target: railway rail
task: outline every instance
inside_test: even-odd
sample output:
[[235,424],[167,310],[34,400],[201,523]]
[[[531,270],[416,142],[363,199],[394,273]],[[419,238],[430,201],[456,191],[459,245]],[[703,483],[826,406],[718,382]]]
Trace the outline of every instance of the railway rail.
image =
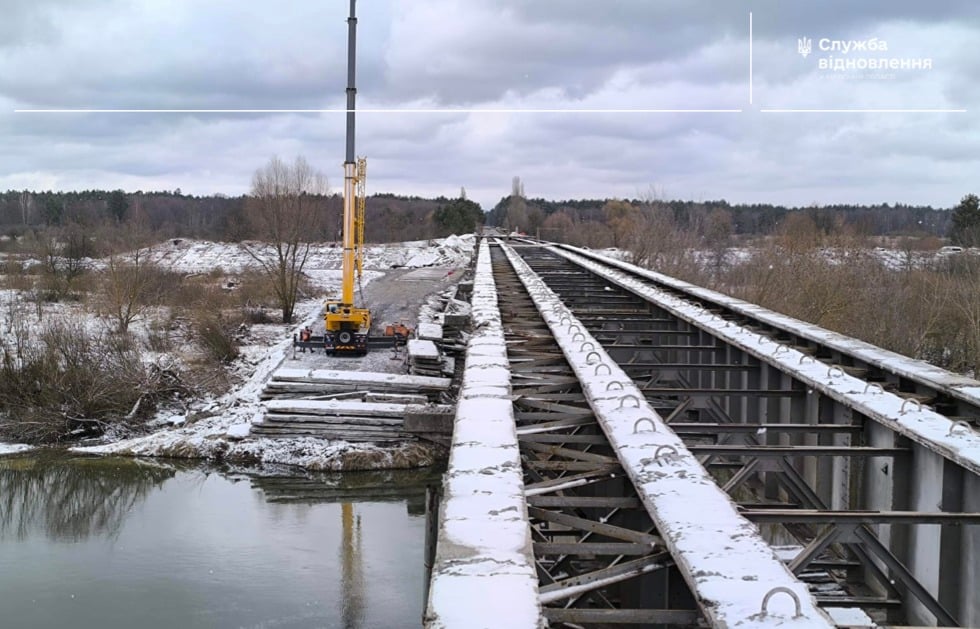
[[[505,399],[511,414],[513,447],[520,456],[523,486],[510,513],[524,513],[528,537],[522,556],[534,569],[538,616],[556,626],[605,626],[623,624],[651,626],[868,626],[892,623],[955,626],[980,625],[976,592],[980,573],[980,438],[975,431],[979,383],[742,302],[583,250],[534,242],[484,244],[479,255],[489,258],[509,379]],[[444,552],[434,574],[429,626],[459,626],[439,614],[437,576],[448,566]],[[480,422],[481,412],[463,409],[456,428]],[[493,545],[475,551],[493,555]]]

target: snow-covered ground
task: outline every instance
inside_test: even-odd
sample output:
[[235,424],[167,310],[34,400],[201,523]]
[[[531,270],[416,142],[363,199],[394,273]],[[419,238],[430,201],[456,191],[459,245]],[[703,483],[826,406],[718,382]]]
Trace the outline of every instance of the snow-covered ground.
[[[259,256],[272,255],[271,245],[257,242],[224,243],[181,238],[167,240],[150,247],[148,259],[166,269],[184,273],[209,273],[219,270],[235,273],[250,269],[258,269],[259,265],[251,253]],[[364,269],[369,270],[385,271],[398,268],[418,268],[436,266],[453,266],[472,255],[475,239],[472,234],[439,239],[368,245],[364,248]],[[315,243],[311,247],[306,266],[307,271],[337,270],[341,268],[342,248],[339,243]],[[96,259],[87,259],[82,262],[87,268],[100,269],[106,262]],[[41,263],[37,260],[23,260],[25,268]]]
[[24,444],[18,444],[0,443],[0,456],[8,454],[13,454],[26,451],[31,449],[32,447],[28,445]]
[[[419,442],[386,447],[313,439],[243,439],[251,423],[265,414],[259,396],[271,373],[285,362],[293,360],[292,335],[306,325],[320,329],[323,296],[298,303],[296,325],[255,325],[232,368],[242,383],[220,397],[196,400],[187,405],[186,411],[163,410],[150,424],[160,429],[152,434],[73,449],[83,453],[194,457],[298,465],[313,469],[337,470],[341,469],[420,466],[434,463],[439,450]],[[430,282],[404,280],[406,293],[416,293],[416,309],[424,303],[427,292],[442,290],[455,271],[469,264],[476,238],[471,235],[366,247],[363,285],[370,294],[373,282],[383,283],[393,269],[435,267],[445,270],[431,274]],[[255,266],[255,262],[241,245],[177,239],[155,245],[150,256],[165,269],[186,273],[210,273],[218,268],[231,273]],[[327,295],[338,290],[340,282],[341,249],[325,245],[314,248],[304,270],[313,284]],[[304,363],[323,361],[323,368],[341,368],[362,371],[403,371],[403,362],[391,360],[390,352],[382,349],[360,359],[308,354],[296,356]],[[0,445],[0,455],[14,451],[17,446]],[[2,296],[13,302],[17,294]],[[95,314],[80,315],[94,319]]]

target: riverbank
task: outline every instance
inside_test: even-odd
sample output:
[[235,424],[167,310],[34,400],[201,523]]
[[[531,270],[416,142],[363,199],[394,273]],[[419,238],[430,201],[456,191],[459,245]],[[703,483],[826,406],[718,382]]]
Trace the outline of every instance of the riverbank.
[[[260,396],[265,383],[279,366],[303,365],[331,369],[399,373],[407,373],[403,353],[395,359],[390,350],[377,350],[362,358],[329,357],[323,354],[293,354],[291,335],[307,325],[317,330],[321,325],[322,297],[301,301],[296,325],[265,324],[252,326],[230,368],[238,383],[223,395],[187,401],[184,408],[162,410],[147,425],[153,432],[136,436],[107,433],[99,442],[73,446],[70,450],[83,454],[188,458],[255,464],[274,464],[333,471],[427,467],[445,458],[445,448],[434,444],[415,441],[383,446],[308,438],[284,439],[254,438],[248,436],[251,425],[265,415]],[[382,254],[367,260],[369,282],[365,282],[363,300],[376,312],[375,321],[417,324],[420,310],[431,312],[439,294],[448,290],[462,274],[472,252],[472,238],[453,238],[447,247],[444,240],[422,248],[415,242],[402,249],[390,244],[377,249]],[[323,291],[335,288],[339,278],[338,270],[321,268],[312,268],[307,275]],[[184,263],[200,268],[202,254],[190,259],[183,255]],[[426,273],[407,273],[402,267],[426,267]]]

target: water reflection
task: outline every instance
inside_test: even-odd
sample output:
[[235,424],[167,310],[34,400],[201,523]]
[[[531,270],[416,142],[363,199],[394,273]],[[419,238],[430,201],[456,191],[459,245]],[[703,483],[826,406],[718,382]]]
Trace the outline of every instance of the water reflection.
[[409,515],[424,515],[426,488],[439,482],[441,475],[440,470],[428,470],[355,472],[339,473],[313,473],[300,476],[273,476],[248,473],[253,487],[262,491],[269,503],[341,503],[341,524],[342,532],[339,553],[343,599],[340,617],[343,629],[356,629],[363,626],[365,590],[364,578],[361,517],[357,510],[356,502],[405,502]]
[[31,455],[0,458],[0,540],[7,538],[24,539],[30,534],[40,532],[55,541],[79,541],[96,534],[115,536],[132,508],[174,476],[177,470],[172,466],[129,459],[100,459],[84,457],[44,456]]
[[182,462],[92,458],[36,454],[0,458],[0,603],[2,627],[72,627],[76,629],[107,629],[139,625],[142,629],[276,627],[280,629],[396,627],[418,626],[422,612],[425,529],[425,486],[439,483],[440,471],[342,473],[306,473],[293,468],[253,469]]
[[342,508],[342,537],[340,553],[341,569],[341,584],[344,597],[344,603],[342,611],[342,620],[344,629],[355,629],[362,626],[363,586],[363,571],[360,559],[362,554],[361,543],[361,524],[359,515],[355,517],[353,503],[343,503]]
[[441,470],[429,468],[418,470],[399,470],[367,471],[336,473],[311,473],[297,475],[294,469],[290,475],[280,470],[269,472],[244,471],[242,475],[249,478],[253,487],[262,491],[267,501],[271,503],[303,503],[308,504],[358,502],[396,502],[407,501],[409,515],[424,515],[426,487],[440,483]]

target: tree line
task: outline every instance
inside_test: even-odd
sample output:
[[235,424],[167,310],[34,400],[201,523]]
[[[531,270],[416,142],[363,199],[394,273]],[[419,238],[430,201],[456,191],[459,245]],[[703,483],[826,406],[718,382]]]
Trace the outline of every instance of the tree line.
[[774,234],[785,225],[803,217],[824,233],[848,232],[855,235],[876,236],[950,237],[955,244],[980,244],[980,239],[970,235],[980,222],[980,210],[976,210],[976,195],[968,195],[953,209],[901,204],[851,205],[839,204],[826,206],[796,207],[767,204],[732,204],[723,200],[699,202],[676,200],[641,199],[588,199],[556,201],[538,198],[526,199],[519,192],[503,197],[487,215],[487,224],[546,238],[595,247],[623,246],[622,239],[650,225],[660,228],[667,223],[673,229],[694,233],[709,240],[720,235],[751,236]]
[[[232,196],[218,195],[198,196],[182,194],[180,190],[158,191],[89,190],[74,192],[0,191],[0,235],[16,237],[38,229],[73,227],[90,231],[95,228],[139,221],[145,229],[162,239],[179,237],[234,242],[260,238],[255,222],[247,220],[250,195]],[[484,214],[479,205],[462,197],[453,199],[442,196],[430,199],[389,194],[377,194],[367,197],[365,238],[369,242],[385,242],[439,238],[455,233],[471,233],[483,222]],[[325,188],[308,194],[320,213],[315,222],[305,226],[307,236],[314,241],[341,241],[343,201],[339,194],[332,194]]]
[[[620,200],[600,199],[556,200],[523,197],[523,184],[518,184],[513,193],[502,198],[487,214],[461,190],[458,198],[435,198],[379,193],[367,197],[366,242],[421,240],[471,232],[483,223],[547,238],[595,247],[618,246],[619,232],[640,222],[671,223],[675,228],[710,236],[710,231],[726,231],[735,236],[768,235],[776,232],[789,218],[804,215],[826,234],[842,230],[869,236],[920,236],[950,237],[954,244],[968,244],[976,240],[970,235],[980,222],[975,195],[967,195],[953,210],[903,204],[853,205],[840,204],[816,207],[795,207],[767,204],[732,204],[723,200],[699,202],[675,200],[627,199]],[[247,217],[249,196],[189,195],[176,191],[149,191],[95,190],[64,192],[0,191],[0,235],[15,236],[44,227],[90,228],[139,220],[147,230],[162,238],[182,237],[235,242],[261,237]],[[307,236],[316,241],[341,241],[342,197],[323,190],[313,194],[320,215],[315,224],[308,225]]]

